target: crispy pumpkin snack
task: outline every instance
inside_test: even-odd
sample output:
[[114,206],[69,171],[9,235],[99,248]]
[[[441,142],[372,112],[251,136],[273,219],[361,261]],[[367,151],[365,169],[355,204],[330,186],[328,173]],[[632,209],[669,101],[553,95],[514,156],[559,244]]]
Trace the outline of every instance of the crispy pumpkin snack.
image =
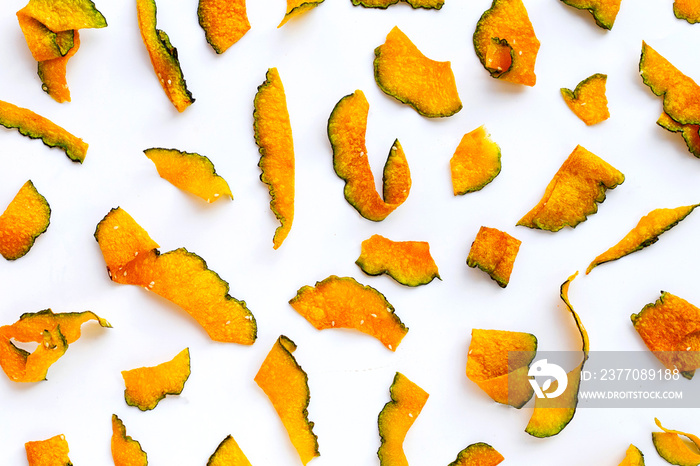
[[248,345],[253,344],[256,338],[257,326],[254,318],[244,302],[230,296],[228,283],[208,267],[201,257],[182,248],[160,255],[158,246],[127,212],[120,208],[111,210],[97,226],[95,236],[106,263],[110,278],[116,283],[137,285],[155,293],[179,306],[189,313],[205,330],[214,341],[238,343]]
[[37,20],[44,24],[48,29],[54,32],[87,28],[102,28],[107,26],[106,18],[97,10],[94,3],[90,0],[30,0],[28,4],[18,12],[18,16],[23,15]]
[[304,286],[298,290],[297,295],[289,301],[290,305],[316,328],[320,330],[331,328],[353,328],[376,338],[390,350],[394,351],[408,331],[406,327],[395,313],[394,308],[379,291],[369,286],[363,286],[351,277],[340,277],[332,275],[322,281],[316,283],[314,287]]
[[528,380],[529,365],[535,356],[537,348],[537,338],[530,333],[496,330],[473,329],[471,342],[469,347],[466,370],[467,377],[475,383],[495,401],[503,404],[507,404],[519,409],[529,401],[533,394],[533,389]]
[[66,78],[66,69],[68,60],[76,53],[80,45],[79,33],[75,29],[73,37],[73,45],[67,53],[63,56],[38,62],[38,74],[42,82],[42,89],[50,95],[55,100],[60,103],[67,102],[71,100]]
[[198,7],[198,17],[199,23],[205,33],[206,40],[210,44],[217,54],[222,54],[231,46],[250,30],[251,26],[247,16],[246,5],[246,0],[199,0]]
[[700,158],[700,125],[694,124],[681,124],[672,119],[669,115],[663,112],[657,121],[657,125],[671,132],[677,132],[681,134],[689,151],[696,157]]
[[615,260],[642,249],[656,242],[661,234],[675,226],[686,217],[700,204],[683,206],[672,209],[655,209],[645,216],[641,218],[637,225],[618,243],[594,259],[588,267],[585,274],[587,274],[595,267],[603,263]]
[[632,314],[631,318],[633,325],[648,348],[662,363],[668,370],[677,370],[688,379],[692,378],[695,370],[700,367],[700,309],[685,300],[663,290],[659,299],[654,303],[647,304],[638,314]]
[[700,22],[700,2],[697,0],[674,0],[673,8],[674,14],[678,19],[682,19],[687,21],[692,24]]
[[429,283],[435,278],[439,278],[438,268],[430,254],[428,242],[410,241],[396,242],[376,234],[361,243],[361,253],[356,263],[367,275],[378,275],[386,273],[399,283],[408,286],[417,286]]
[[621,0],[562,0],[563,3],[572,7],[583,10],[588,10],[593,16],[597,25],[602,28],[609,30],[611,30],[620,8]]
[[597,212],[597,203],[602,203],[605,199],[605,189],[613,189],[624,181],[624,175],[605,161],[581,146],[577,146],[562,165],[548,185],[542,198],[534,208],[518,221],[517,225],[557,232],[565,226],[574,227],[587,219],[588,216]]
[[50,221],[51,209],[45,198],[36,189],[30,179],[21,188],[0,217],[0,253],[6,260],[15,260],[27,254],[33,245],[37,237],[46,231]]
[[138,23],[142,38],[147,50],[156,75],[166,95],[179,112],[182,112],[195,101],[187,87],[178,58],[177,50],[170,42],[168,35],[163,31],[156,28],[156,5],[155,0],[136,0]]
[[527,12],[521,0],[494,0],[490,9],[484,12],[477,24],[473,37],[475,51],[481,63],[493,77],[514,83],[530,86],[535,86],[536,78],[534,70],[536,58],[540,45],[528,16]]
[[607,106],[608,102],[606,96],[606,85],[607,75],[597,73],[580,82],[573,91],[565,88],[561,88],[561,93],[566,104],[572,112],[589,126],[599,123],[609,118],[610,114]]
[[287,0],[287,9],[284,17],[280,24],[276,27],[280,28],[288,21],[293,18],[302,14],[316,7],[325,0]]
[[382,91],[398,100],[411,106],[420,114],[427,117],[448,117],[458,112],[462,108],[450,62],[439,62],[426,57],[396,25],[387,35],[385,43],[375,49],[374,70],[375,80]]
[[479,442],[470,445],[461,451],[454,462],[451,463],[447,466],[495,466],[501,463],[505,458],[489,444],[483,442]]
[[69,450],[68,444],[64,435],[60,434],[45,440],[37,441],[30,441],[25,443],[25,449],[29,466],[72,466],[72,463],[68,456]]
[[224,196],[234,199],[227,182],[217,174],[213,164],[208,157],[199,154],[180,151],[175,149],[154,148],[144,150],[145,155],[154,163],[160,176],[179,188],[203,199],[209,203],[213,202]]
[[52,31],[48,28],[40,21],[25,14],[21,10],[17,14],[19,24],[33,58],[38,62],[61,57],[65,55],[74,45],[74,30],[68,30],[56,32]]
[[353,94],[345,96],[337,103],[330,116],[328,124],[328,134],[333,152],[333,164],[336,174],[345,181],[344,194],[346,200],[364,217],[373,221],[381,221],[403,203],[410,193],[411,179],[408,164],[400,143],[396,139],[392,146],[383,170],[383,200],[376,191],[373,176],[369,162],[365,140],[369,105],[362,91],[357,89]]
[[380,461],[380,466],[404,465],[408,464],[403,448],[403,443],[407,433],[427,401],[429,394],[401,373],[397,371],[390,388],[390,395],[391,401],[385,404],[378,416],[378,428],[381,441],[380,447],[377,453]]
[[518,253],[521,241],[504,232],[497,229],[482,226],[479,231],[471,247],[467,260],[468,267],[477,267],[488,274],[491,278],[497,282],[500,287],[504,288],[508,285],[513,266]]
[[416,9],[418,8],[433,9],[440,10],[444,4],[444,0],[352,0],[353,6],[362,6],[368,8],[378,8],[385,9],[395,4],[399,3],[399,1],[403,1],[409,4],[412,8]]
[[626,455],[622,462],[617,466],[645,466],[644,456],[640,450],[635,446],[631,444],[626,451]]
[[463,136],[450,161],[451,176],[454,196],[461,195],[480,190],[492,181],[501,171],[501,149],[490,137],[485,127],[481,126]]
[[113,461],[115,466],[147,466],[148,464],[146,451],[144,452],[139,442],[131,437],[126,435],[126,429],[124,424],[116,414],[112,414],[112,429],[113,433],[111,439],[111,449]]
[[313,432],[314,423],[308,420],[308,408],[310,397],[310,393],[308,385],[308,376],[298,363],[292,354],[297,348],[296,344],[282,334],[275,343],[263,362],[254,380],[268,397],[279,416],[288,434],[291,441],[304,465],[314,458],[320,455],[318,447],[317,437]]
[[121,373],[125,383],[125,400],[128,405],[138,407],[141,411],[153,410],[166,395],[180,395],[190,374],[190,357],[189,348],[185,348],[171,360],[152,367],[144,367],[122,371]]
[[292,132],[283,85],[278,72],[276,68],[270,68],[266,75],[266,80],[258,88],[254,101],[254,134],[256,143],[259,147],[260,159],[258,164],[261,170],[260,180],[268,186],[271,198],[270,207],[281,225],[276,229],[273,239],[273,248],[277,250],[291,230],[294,214],[295,182],[295,161]]
[[251,464],[232,436],[228,435],[219,445],[215,451],[210,457],[206,466],[251,466]]
[[[700,465],[700,438],[692,434],[664,428],[661,424],[659,420],[655,418],[655,423],[664,432],[652,432],[652,441],[658,453],[663,459],[672,464],[684,466],[695,466]],[[691,444],[684,441],[680,436],[683,436],[690,440]]]
[[73,161],[82,163],[85,158],[88,146],[83,140],[69,133],[64,129],[47,119],[29,110],[4,101],[0,101],[0,125],[10,129],[15,128],[23,135],[35,139],[41,139],[43,143],[49,147],[58,147],[64,150],[67,156]]

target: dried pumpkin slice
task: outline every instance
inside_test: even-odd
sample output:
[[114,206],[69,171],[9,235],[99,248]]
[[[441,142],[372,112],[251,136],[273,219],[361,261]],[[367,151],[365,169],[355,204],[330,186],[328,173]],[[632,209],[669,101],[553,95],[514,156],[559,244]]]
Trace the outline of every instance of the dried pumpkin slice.
[[116,414],[112,414],[112,429],[113,433],[111,439],[111,451],[113,460],[115,466],[147,466],[148,464],[146,451],[144,452],[139,442],[131,437],[126,435],[126,426]]
[[467,260],[468,267],[476,267],[485,272],[503,288],[508,285],[513,266],[521,244],[521,241],[513,237],[507,233],[494,228],[482,226],[479,231],[471,247]]
[[136,0],[138,23],[142,38],[147,50],[156,75],[167,97],[179,112],[182,112],[195,101],[187,87],[178,58],[177,50],[170,42],[168,35],[163,31],[156,28],[156,5],[155,0]]
[[640,450],[635,446],[631,444],[628,448],[624,460],[617,466],[645,466],[644,456]]
[[206,40],[210,44],[217,54],[221,54],[234,44],[250,30],[251,26],[247,16],[246,5],[246,0],[199,0],[197,9],[199,23],[205,33]]
[[[672,464],[683,466],[695,466],[700,465],[700,438],[692,434],[664,428],[661,424],[659,420],[655,418],[655,423],[664,432],[652,432],[652,441],[658,453],[663,459]],[[681,436],[687,437],[692,444],[684,441]]]
[[667,208],[654,210],[640,219],[637,225],[618,243],[594,259],[588,267],[585,274],[587,274],[595,267],[603,263],[615,260],[642,249],[656,242],[661,234],[675,226],[686,217],[700,204],[683,206],[672,209]]
[[95,236],[106,262],[110,278],[117,283],[137,285],[155,293],[179,306],[191,315],[214,341],[231,342],[249,345],[255,342],[257,330],[255,319],[244,302],[230,296],[228,283],[221,279],[219,275],[208,268],[206,263],[201,257],[182,248],[163,254],[158,253],[157,245],[125,210],[117,208],[111,210],[97,226]]
[[213,164],[209,158],[200,154],[181,151],[175,149],[151,148],[144,150],[145,155],[154,163],[160,176],[175,186],[196,196],[210,203],[215,201],[224,196],[234,199],[227,182],[217,174]]
[[142,367],[121,372],[125,385],[125,400],[128,405],[138,407],[141,411],[153,410],[166,395],[179,395],[184,388],[185,383],[190,375],[190,357],[189,348],[185,348],[171,360],[152,367]]
[[60,103],[66,102],[70,102],[70,92],[67,85],[66,74],[67,61],[76,53],[80,45],[79,33],[75,29],[73,39],[73,46],[64,56],[38,62],[38,74],[42,82],[42,89],[46,92],[56,101]]
[[10,129],[15,128],[23,135],[35,139],[41,139],[43,143],[49,147],[58,147],[64,150],[67,156],[73,161],[82,163],[85,158],[88,146],[82,139],[78,138],[44,117],[37,114],[28,109],[22,108],[8,102],[0,101],[0,125]]
[[377,453],[381,466],[404,465],[408,464],[403,447],[404,440],[408,431],[422,410],[430,395],[401,373],[397,371],[390,388],[390,395],[391,401],[385,404],[378,416],[378,427],[381,443]]
[[254,380],[268,397],[279,416],[289,436],[291,442],[298,453],[301,461],[304,465],[319,455],[317,436],[313,432],[314,423],[308,420],[308,408],[310,397],[308,382],[308,376],[298,363],[292,354],[297,348],[296,343],[282,334],[275,343],[263,362]]
[[384,43],[375,49],[374,70],[375,80],[382,91],[398,100],[411,106],[420,114],[427,117],[448,117],[458,112],[463,107],[458,94],[453,72],[449,61],[441,62],[427,58],[396,25],[388,34]]
[[501,463],[505,458],[489,444],[483,442],[479,442],[470,445],[461,451],[454,462],[451,463],[447,466],[495,466]]
[[102,28],[107,26],[106,19],[91,0],[29,0],[28,4],[18,12],[18,13],[38,20],[50,30],[55,32],[87,28]]
[[620,8],[621,0],[562,0],[563,3],[572,7],[583,10],[588,10],[593,16],[597,25],[602,28],[609,30],[611,30]]
[[292,132],[283,84],[276,68],[270,68],[266,75],[266,80],[258,88],[254,101],[254,134],[256,143],[259,147],[260,159],[258,164],[261,170],[260,180],[268,186],[271,198],[270,207],[276,217],[280,222],[280,226],[276,229],[273,239],[273,248],[277,250],[291,230],[294,214],[295,180],[295,161]]
[[289,301],[290,305],[316,328],[320,330],[331,328],[353,328],[376,338],[390,350],[395,351],[408,330],[395,313],[394,308],[379,291],[369,286],[364,286],[351,277],[340,277],[332,275],[322,281],[316,283],[314,287],[304,286],[298,290],[297,295]]
[[496,178],[501,170],[501,149],[490,137],[485,127],[481,126],[463,136],[450,161],[451,177],[454,195],[461,195],[480,190]]
[[444,4],[444,0],[352,0],[353,6],[362,6],[368,8],[378,8],[385,9],[395,4],[399,3],[399,1],[403,1],[409,4],[412,8],[416,9],[418,8],[433,9],[440,10]]
[[672,119],[669,115],[663,112],[657,121],[657,125],[671,132],[677,132],[681,134],[689,151],[696,157],[700,158],[700,125],[694,124],[681,124]]
[[411,186],[410,172],[404,151],[397,139],[393,144],[384,167],[383,176],[383,200],[376,191],[373,175],[369,163],[365,139],[369,106],[362,90],[357,90],[352,94],[345,96],[337,103],[330,116],[328,124],[328,134],[333,152],[333,164],[336,174],[345,181],[344,194],[346,200],[364,217],[373,221],[381,221],[403,203],[409,194]]
[[526,10],[521,0],[494,0],[490,9],[484,12],[477,24],[473,37],[475,52],[481,63],[493,77],[514,83],[530,86],[534,86],[536,82],[536,76],[534,71],[535,63],[540,44],[536,36]]
[[36,189],[30,179],[23,185],[0,217],[0,253],[6,260],[15,260],[27,254],[33,245],[37,237],[46,231],[50,221],[51,209],[45,198]]
[[542,198],[534,208],[518,221],[517,225],[557,232],[565,226],[574,227],[587,219],[588,216],[597,212],[597,203],[602,203],[605,199],[605,189],[613,189],[624,181],[624,175],[602,159],[581,146],[577,146],[562,165],[548,185]]
[[356,263],[364,272],[370,275],[378,275],[386,273],[399,283],[408,286],[416,286],[429,283],[435,278],[439,278],[438,268],[430,254],[428,242],[410,241],[396,242],[376,234],[361,243],[361,253]]
[[111,324],[91,311],[55,313],[50,309],[47,309],[33,313],[24,313],[16,323],[12,325],[13,338],[26,342],[33,341],[38,342],[37,338],[41,335],[43,331],[59,326],[62,337],[65,339],[67,344],[71,344],[79,339],[81,335],[81,328],[84,323],[94,320],[103,328],[111,328]]
[[306,12],[316,7],[325,0],[287,0],[287,9],[284,17],[280,24],[276,27],[280,28],[289,21],[289,20]]
[[206,465],[207,466],[251,466],[251,464],[232,436],[228,435],[218,446],[214,453],[210,457]]
[[528,373],[529,365],[537,352],[537,340],[535,336],[529,333],[498,330],[473,329],[471,341],[468,352],[466,371],[467,377],[476,384],[496,402],[510,405],[518,409],[525,405],[531,398],[534,392],[528,380]]
[[17,14],[19,24],[33,58],[37,61],[43,61],[61,57],[65,55],[73,46],[74,34],[74,30],[68,30],[55,32],[46,27],[42,22],[25,14],[20,10]]
[[700,2],[697,0],[674,0],[673,8],[674,14],[678,19],[682,19],[692,24],[700,22]]
[[28,464],[30,466],[72,466],[72,463],[68,456],[69,448],[67,441],[64,435],[60,434],[45,440],[35,441],[30,441],[25,443],[25,448]]
[[606,96],[606,87],[607,75],[597,73],[580,82],[573,91],[565,88],[561,88],[561,93],[566,104],[572,112],[589,126],[599,123],[609,118],[608,102]]

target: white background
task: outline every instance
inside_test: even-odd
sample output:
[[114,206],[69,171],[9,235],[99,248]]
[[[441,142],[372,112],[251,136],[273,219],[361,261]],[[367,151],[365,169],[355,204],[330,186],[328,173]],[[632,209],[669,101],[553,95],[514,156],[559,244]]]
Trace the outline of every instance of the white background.
[[[389,386],[397,370],[425,389],[431,397],[404,441],[410,465],[447,465],[471,442],[489,442],[506,457],[506,465],[619,464],[630,442],[645,452],[648,464],[662,464],[650,441],[656,415],[667,427],[699,433],[698,409],[579,410],[565,431],[550,439],[534,439],[524,432],[533,405],[518,410],[496,404],[465,376],[466,355],[473,327],[535,333],[541,350],[578,350],[581,343],[573,321],[559,297],[559,285],[578,269],[582,274],[571,284],[570,299],[589,332],[592,351],[646,351],[629,318],[665,290],[700,305],[698,281],[700,213],[693,213],[651,247],[582,275],[591,259],[618,241],[649,210],[700,203],[700,162],[687,151],[681,137],[656,126],[662,102],[640,81],[638,63],[643,39],[690,77],[700,80],[700,28],[673,17],[672,2],[624,0],[612,32],[597,27],[590,15],[553,0],[529,0],[525,3],[541,46],[536,65],[537,83],[532,89],[492,79],[479,63],[472,46],[472,31],[490,0],[447,0],[441,11],[414,10],[404,3],[380,11],[354,7],[349,0],[329,0],[277,30],[286,8],[284,0],[248,1],[251,30],[222,56],[212,52],[197,21],[196,0],[158,1],[158,23],[178,50],[184,75],[196,102],[179,115],[160,88],[139,33],[134,2],[100,1],[97,6],[109,22],[106,29],[81,31],[81,49],[67,64],[72,103],[57,104],[44,93],[14,13],[26,4],[21,0],[0,2],[0,99],[34,110],[91,144],[84,164],[73,163],[60,151],[0,127],[0,211],[29,178],[52,206],[51,224],[27,256],[13,262],[0,261],[0,324],[13,324],[22,313],[51,308],[56,312],[91,310],[110,321],[113,329],[84,324],[83,335],[49,371],[46,382],[18,385],[0,374],[0,464],[25,465],[24,442],[65,434],[75,465],[110,465],[111,414],[123,419],[129,435],[140,441],[152,465],[203,465],[225,435],[232,434],[254,466],[301,464],[272,406],[252,378],[280,333],[289,336],[299,347],[294,356],[310,377],[310,412],[322,455],[311,463],[318,466],[378,464],[377,414],[389,399]],[[98,222],[116,205],[130,213],[166,251],[183,247],[200,255],[231,287],[231,295],[246,302],[258,321],[258,341],[252,346],[216,343],[182,310],[139,287],[112,284],[93,234]],[[339,98],[361,88],[370,103],[367,145],[377,182],[392,141],[399,137],[407,155],[414,184],[408,200],[380,224],[365,220],[343,199],[343,182],[334,173],[326,130],[327,118]],[[252,101],[269,67],[278,67],[286,92],[296,151],[296,216],[290,235],[277,252],[271,246],[277,222],[269,207],[268,188],[259,181],[258,154],[252,131]],[[333,275],[350,276],[383,292],[410,330],[394,354],[369,336],[350,330],[316,330],[287,304],[299,288]],[[373,80],[373,51],[397,24],[428,58],[451,62],[464,109],[448,119],[427,119],[382,93]],[[624,172],[626,179],[585,223],[553,234],[514,225],[539,200],[549,180],[578,143]],[[355,264],[362,241],[376,232],[394,240],[428,240],[442,279],[417,288],[405,288],[386,276],[368,277]],[[162,180],[142,150],[151,147],[170,147],[207,155],[231,186],[235,199],[208,205]],[[192,373],[181,396],[165,398],[155,410],[146,413],[125,405],[120,371],[164,362],[189,346]],[[503,172],[480,192],[458,197],[452,195],[448,162],[462,135],[484,124],[502,151]],[[470,246],[481,225],[502,229],[523,241],[509,285],[502,290],[483,272],[465,266]],[[606,73],[611,119],[589,128],[567,109],[558,89],[570,88],[593,73]]]

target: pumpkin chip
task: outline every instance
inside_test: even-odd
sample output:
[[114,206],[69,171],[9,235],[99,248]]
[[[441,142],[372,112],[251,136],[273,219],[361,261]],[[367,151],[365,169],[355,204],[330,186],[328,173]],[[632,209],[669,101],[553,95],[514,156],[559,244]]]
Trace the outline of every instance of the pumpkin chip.
[[673,9],[674,14],[678,19],[682,19],[692,24],[700,22],[700,2],[697,0],[674,0]]
[[699,204],[696,205],[684,206],[672,209],[655,209],[645,216],[641,218],[637,225],[618,243],[594,259],[588,267],[585,274],[587,274],[595,267],[603,263],[615,260],[651,245],[658,241],[660,235],[675,226],[692,212]]
[[478,191],[494,180],[501,170],[501,149],[490,137],[485,127],[481,126],[463,136],[450,161],[451,176],[454,196]]
[[138,407],[141,411],[153,410],[166,395],[180,395],[190,374],[190,357],[189,348],[185,348],[171,360],[152,367],[144,367],[122,371],[121,373],[125,383],[125,400],[128,405]]
[[44,24],[48,29],[55,32],[87,28],[102,28],[107,26],[106,18],[97,10],[94,3],[90,0],[30,0],[27,5],[18,12],[18,15],[24,15],[37,20]]
[[587,219],[588,215],[597,213],[597,203],[602,203],[605,199],[605,189],[613,189],[624,181],[624,175],[599,157],[578,145],[562,165],[548,185],[542,198],[534,208],[518,221],[517,225],[557,232],[565,226],[574,227]]
[[476,54],[482,64],[492,77],[518,84],[534,86],[536,82],[536,77],[534,71],[535,63],[540,44],[536,36],[526,10],[521,0],[493,0],[491,8],[484,12],[477,24],[473,37],[473,41]]
[[410,241],[396,242],[376,234],[363,241],[361,247],[361,253],[356,263],[367,275],[378,275],[385,273],[401,284],[408,286],[417,286],[429,283],[435,278],[440,278],[437,267],[429,251],[429,246],[428,242]]
[[457,91],[454,75],[449,61],[443,62],[431,60],[424,55],[396,25],[387,35],[385,43],[375,49],[374,70],[375,80],[382,91],[398,100],[411,106],[420,114],[427,117],[448,117],[458,112],[463,107]]
[[337,103],[330,116],[328,124],[328,134],[333,152],[333,164],[336,174],[345,181],[344,194],[346,200],[364,217],[373,221],[381,221],[405,201],[409,194],[411,186],[410,172],[406,158],[400,143],[396,139],[392,146],[383,170],[383,200],[376,191],[373,175],[369,163],[365,140],[369,105],[362,91],[357,89],[353,94],[344,97]]
[[694,124],[681,124],[672,119],[669,115],[663,112],[657,121],[657,125],[671,132],[677,132],[681,134],[689,151],[696,157],[700,158],[700,125]]
[[561,88],[561,93],[566,104],[572,112],[589,126],[602,122],[610,117],[606,95],[606,85],[607,75],[597,73],[580,82],[573,91],[565,88]]
[[23,185],[0,217],[0,253],[6,260],[15,260],[27,254],[33,245],[37,237],[46,231],[49,225],[51,210],[45,198],[36,189],[30,179]]
[[271,198],[270,207],[276,217],[280,222],[280,226],[276,229],[273,239],[273,249],[279,248],[291,229],[294,215],[295,181],[295,160],[292,133],[283,85],[278,72],[276,68],[270,68],[266,75],[266,80],[258,88],[254,101],[254,134],[256,143],[259,147],[260,159],[258,165],[261,170],[260,180],[268,186]]
[[60,103],[67,102],[71,100],[66,78],[66,69],[68,60],[76,53],[80,45],[79,33],[75,29],[73,39],[73,45],[67,53],[63,56],[38,62],[38,74],[42,82],[42,89],[46,92],[56,101]]
[[628,448],[624,460],[617,466],[644,466],[644,456],[640,450],[635,446],[631,444]]
[[317,329],[321,330],[331,328],[348,328],[355,329],[374,337],[392,351],[396,349],[408,330],[395,313],[394,308],[379,291],[369,286],[363,286],[351,277],[340,277],[332,275],[322,281],[316,283],[314,287],[304,286],[298,290],[297,295],[289,301],[291,306]]
[[210,457],[206,466],[251,466],[251,464],[232,436],[228,435],[218,446],[214,453]]
[[190,314],[205,330],[214,341],[238,343],[248,345],[253,344],[256,338],[257,326],[254,318],[244,302],[230,296],[228,283],[221,279],[219,275],[208,268],[206,263],[201,257],[182,248],[162,254],[157,250],[158,246],[127,212],[120,208],[111,210],[96,227],[95,236],[106,263],[110,278],[116,283],[137,285],[155,293],[179,306]]
[[440,10],[444,4],[444,0],[352,0],[352,4],[355,6],[362,6],[368,8],[378,8],[385,9],[395,4],[399,3],[399,1],[403,1],[409,4],[413,8],[415,9],[419,8],[432,9]]
[[499,464],[505,459],[500,453],[487,443],[479,442],[470,445],[461,451],[454,462],[451,463],[447,466],[495,466]]
[[29,466],[72,466],[72,463],[68,456],[69,450],[68,444],[64,435],[60,434],[45,440],[35,441],[30,441],[25,443],[25,449]]
[[111,439],[111,449],[113,461],[115,466],[148,466],[147,455],[143,450],[139,442],[135,440],[130,436],[126,436],[126,429],[124,424],[116,414],[112,414],[112,429],[113,433]]
[[288,21],[293,18],[302,14],[316,7],[325,0],[313,0],[309,1],[303,0],[287,0],[287,9],[284,17],[280,24],[276,27],[280,28]]
[[404,465],[408,464],[403,448],[403,444],[407,433],[420,413],[428,398],[429,394],[401,373],[397,371],[390,388],[390,395],[391,401],[387,402],[379,414],[378,419],[378,427],[381,443],[377,453],[380,461],[380,466]]
[[528,333],[499,330],[491,330],[473,329],[467,357],[466,374],[469,379],[475,383],[496,402],[510,405],[518,409],[525,405],[531,398],[534,392],[528,380],[528,374],[529,366],[535,356],[537,349],[537,338],[533,335]]
[[30,51],[34,59],[38,62],[54,59],[64,56],[74,45],[74,30],[68,30],[55,32],[46,27],[42,22],[25,14],[20,10],[17,14],[18,21]]
[[477,267],[488,274],[491,278],[497,282],[500,287],[504,288],[508,285],[513,266],[521,244],[521,241],[504,232],[497,229],[482,226],[479,231],[471,247],[467,260],[467,265],[472,268]]
[[593,16],[597,25],[602,28],[609,30],[611,30],[620,8],[621,0],[562,0],[563,3],[572,7],[583,10],[588,10]]
[[304,465],[314,458],[320,455],[318,447],[317,437],[313,432],[314,423],[308,420],[308,408],[310,397],[308,382],[308,376],[298,363],[292,354],[297,348],[296,344],[282,334],[275,343],[263,362],[254,380],[268,397],[279,416],[289,436],[291,442],[297,451],[301,460]]
[[199,23],[205,33],[206,40],[210,44],[217,54],[222,54],[250,30],[251,26],[247,16],[246,5],[246,0],[199,0],[197,12]]
[[[674,430],[667,429],[662,426],[659,420],[655,417],[655,423],[664,432],[652,432],[652,441],[659,455],[669,463],[684,466],[695,466],[700,465],[700,438],[692,434]],[[684,441],[681,436],[687,437],[692,444]]]

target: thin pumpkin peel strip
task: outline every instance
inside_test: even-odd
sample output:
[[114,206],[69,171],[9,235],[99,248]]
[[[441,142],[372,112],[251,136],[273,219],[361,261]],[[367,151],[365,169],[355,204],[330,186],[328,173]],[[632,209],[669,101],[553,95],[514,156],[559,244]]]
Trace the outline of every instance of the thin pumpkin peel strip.
[[[671,464],[686,466],[695,466],[700,465],[700,439],[695,435],[675,430],[668,429],[662,426],[659,420],[655,417],[655,423],[664,432],[652,432],[652,441],[659,455],[665,460]],[[687,437],[692,444],[684,441],[681,436]]]
[[25,442],[25,448],[28,464],[30,466],[72,466],[72,463],[68,456],[69,448],[65,435],[60,434],[45,440]]
[[573,91],[565,88],[561,88],[561,93],[566,104],[573,113],[589,126],[599,123],[609,118],[608,102],[606,96],[606,87],[607,75],[598,73],[585,79],[579,83]]
[[15,260],[27,254],[33,245],[37,237],[46,231],[49,225],[51,212],[50,206],[44,197],[36,189],[30,179],[23,185],[0,217],[0,253],[6,260]]
[[147,455],[143,450],[139,442],[131,437],[126,435],[126,426],[116,414],[112,414],[112,429],[113,433],[111,439],[111,451],[113,460],[115,466],[148,466]]
[[128,405],[138,407],[141,411],[153,410],[166,395],[180,395],[190,374],[190,359],[189,348],[186,348],[176,355],[173,359],[152,367],[144,367],[123,371],[121,373],[125,383],[125,400]]
[[479,442],[470,445],[461,451],[454,462],[451,463],[447,466],[495,466],[501,463],[505,458],[496,450],[490,445],[483,442]]
[[361,247],[361,253],[356,263],[367,275],[377,275],[386,273],[399,283],[408,286],[416,286],[426,284],[439,277],[438,268],[429,252],[429,246],[428,242],[410,241],[395,242],[380,235],[374,235],[368,239],[363,241]]
[[197,12],[199,23],[205,33],[206,40],[210,44],[217,54],[222,54],[250,30],[251,26],[247,16],[246,7],[246,0],[199,0]]
[[700,158],[700,125],[696,124],[681,124],[672,119],[669,115],[664,112],[663,111],[656,124],[671,132],[677,132],[681,134],[689,151],[693,155],[698,158]]

